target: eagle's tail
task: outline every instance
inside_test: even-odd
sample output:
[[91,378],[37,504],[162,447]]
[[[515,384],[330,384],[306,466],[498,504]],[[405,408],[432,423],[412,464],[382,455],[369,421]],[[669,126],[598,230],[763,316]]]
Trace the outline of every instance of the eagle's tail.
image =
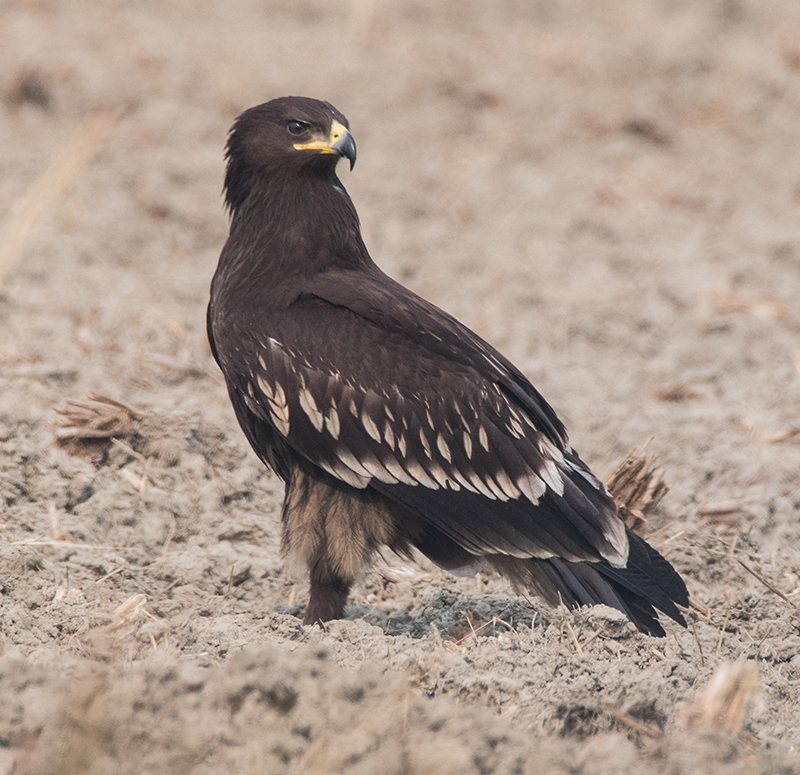
[[686,622],[678,606],[687,607],[689,603],[689,594],[681,577],[666,559],[642,539],[628,531],[630,547],[627,565],[623,568],[615,568],[605,562],[569,562],[556,558],[530,560],[531,585],[552,603],[560,601],[572,609],[584,605],[604,604],[624,612],[642,633],[664,637],[665,632],[658,619],[657,609],[685,627]]

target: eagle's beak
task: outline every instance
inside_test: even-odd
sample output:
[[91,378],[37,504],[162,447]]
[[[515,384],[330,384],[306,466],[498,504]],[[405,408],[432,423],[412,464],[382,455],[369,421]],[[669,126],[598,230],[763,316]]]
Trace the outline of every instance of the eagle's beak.
[[331,126],[330,134],[328,138],[316,140],[306,143],[298,143],[293,145],[296,150],[315,150],[323,154],[337,154],[342,157],[349,159],[351,171],[355,164],[356,158],[356,146],[354,138],[346,127],[339,122],[334,120]]
[[331,137],[333,143],[331,147],[343,157],[350,161],[350,169],[352,170],[355,164],[357,152],[355,140],[350,132],[342,125],[335,121],[332,126]]

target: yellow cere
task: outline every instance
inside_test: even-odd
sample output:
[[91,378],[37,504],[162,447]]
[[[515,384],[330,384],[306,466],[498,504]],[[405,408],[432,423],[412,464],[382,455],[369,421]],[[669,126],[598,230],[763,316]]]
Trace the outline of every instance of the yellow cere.
[[296,143],[292,146],[298,150],[316,150],[322,153],[332,154],[337,152],[331,147],[348,131],[346,127],[338,121],[334,120],[331,127],[330,138],[316,140],[306,143]]

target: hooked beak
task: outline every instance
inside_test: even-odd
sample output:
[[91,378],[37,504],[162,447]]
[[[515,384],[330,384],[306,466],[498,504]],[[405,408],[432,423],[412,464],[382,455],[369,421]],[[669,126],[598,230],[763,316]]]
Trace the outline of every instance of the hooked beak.
[[334,120],[331,126],[329,138],[314,140],[307,143],[296,143],[293,147],[298,150],[315,150],[323,154],[336,154],[349,160],[352,171],[356,160],[356,146],[354,138],[346,127],[339,122]]

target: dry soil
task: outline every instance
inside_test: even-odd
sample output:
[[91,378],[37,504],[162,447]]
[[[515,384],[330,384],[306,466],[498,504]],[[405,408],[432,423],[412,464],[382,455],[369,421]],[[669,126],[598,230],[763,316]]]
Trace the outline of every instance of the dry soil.
[[[276,773],[416,774],[800,773],[800,5],[793,0],[438,0],[219,0],[4,0],[0,6],[0,760],[0,773]],[[329,99],[348,116],[360,149],[357,167],[341,173],[362,217],[367,244],[383,269],[467,323],[524,369],[565,420],[583,457],[605,477],[634,445],[658,455],[671,490],[642,530],[685,576],[696,604],[687,630],[668,623],[666,639],[646,638],[604,609],[565,614],[518,595],[493,575],[464,580],[386,555],[354,593],[347,619],[322,629],[301,626],[306,589],[282,564],[279,552],[280,483],[256,461],[236,424],[203,331],[208,285],[228,227],[220,199],[226,131],[239,111],[285,93]],[[136,409],[108,431],[117,440],[74,449],[54,445],[58,413],[94,392]]]

